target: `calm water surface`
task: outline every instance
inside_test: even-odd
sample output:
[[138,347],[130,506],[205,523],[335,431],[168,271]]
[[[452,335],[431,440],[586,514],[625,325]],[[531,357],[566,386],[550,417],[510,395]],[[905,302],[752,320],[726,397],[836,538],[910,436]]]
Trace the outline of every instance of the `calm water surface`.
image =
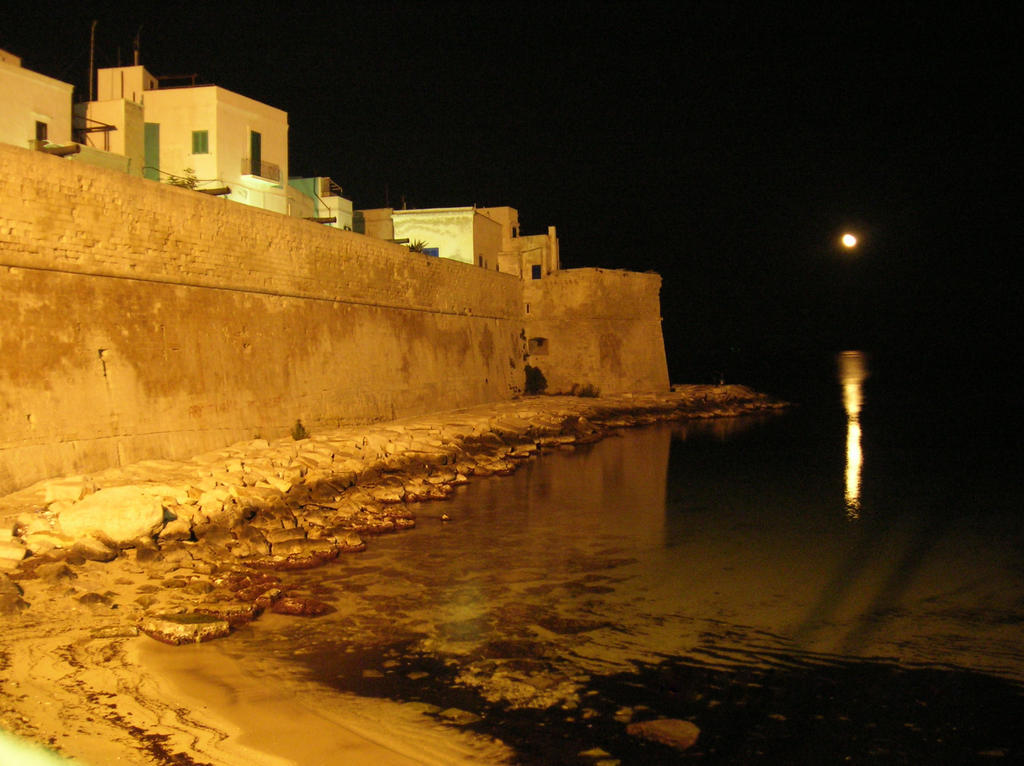
[[[509,477],[478,480],[460,489],[452,502],[419,505],[416,531],[375,539],[367,552],[311,574],[311,589],[337,606],[337,612],[314,621],[263,621],[234,645],[241,651],[280,646],[281,658],[337,689],[475,713],[481,719],[465,725],[514,746],[522,763],[595,763],[604,757],[627,763],[833,763],[1010,762],[1024,757],[1024,697],[1024,536],[1017,469],[1019,449],[986,433],[980,412],[952,415],[941,385],[897,379],[865,354],[848,353],[806,373],[803,405],[779,416],[658,426],[627,431],[589,447],[545,455]],[[702,728],[699,744],[684,754],[628,736],[625,723],[657,717],[686,718]]]

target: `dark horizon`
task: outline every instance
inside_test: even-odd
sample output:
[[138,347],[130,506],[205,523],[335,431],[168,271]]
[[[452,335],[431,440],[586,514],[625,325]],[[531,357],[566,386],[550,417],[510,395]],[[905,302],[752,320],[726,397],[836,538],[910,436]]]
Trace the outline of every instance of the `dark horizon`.
[[[1021,164],[1011,138],[1012,27],[992,9],[941,11],[913,3],[889,5],[883,13],[844,3],[817,8],[794,4],[757,10],[742,3],[687,3],[669,10],[655,4],[533,6],[395,3],[341,5],[333,16],[319,11],[251,12],[244,20],[224,9],[130,10],[119,15],[35,4],[4,20],[0,46],[23,58],[24,66],[75,84],[77,98],[86,98],[90,24],[97,19],[96,67],[131,63],[133,39],[139,34],[142,63],[156,75],[190,74],[289,112],[291,175],[329,175],[358,208],[509,204],[519,210],[524,234],[558,227],[564,267],[594,266],[660,272],[666,344],[672,375],[702,375],[699,359],[733,353],[755,356],[809,348],[870,347],[995,352],[1016,346],[1009,243],[1016,216],[1006,189]],[[862,237],[858,250],[842,253],[837,237],[848,228]]]

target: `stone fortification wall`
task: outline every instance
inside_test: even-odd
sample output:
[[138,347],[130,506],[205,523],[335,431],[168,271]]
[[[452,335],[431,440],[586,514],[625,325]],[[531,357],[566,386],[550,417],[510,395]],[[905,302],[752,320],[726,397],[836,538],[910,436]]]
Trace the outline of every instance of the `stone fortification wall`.
[[299,419],[310,432],[345,423],[374,421],[510,398],[522,385],[522,283],[508,275],[416,254],[386,242],[10,146],[0,145],[0,492],[11,491],[43,477],[89,471],[151,457],[181,458],[242,439],[281,436]]
[[574,386],[594,386],[604,394],[631,392],[668,391],[669,383],[661,323],[659,293],[662,280],[658,274],[585,268],[560,271],[541,279],[524,281],[523,299],[527,307],[526,332],[530,352],[527,362],[544,373],[550,392],[571,392]]

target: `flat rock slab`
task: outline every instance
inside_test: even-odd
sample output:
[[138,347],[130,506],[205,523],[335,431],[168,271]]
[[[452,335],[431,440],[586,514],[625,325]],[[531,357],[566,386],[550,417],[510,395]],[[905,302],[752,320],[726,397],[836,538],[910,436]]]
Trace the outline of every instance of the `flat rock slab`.
[[59,515],[59,523],[64,533],[76,539],[92,535],[111,540],[116,546],[129,546],[141,537],[150,537],[160,530],[164,521],[164,514],[161,500],[132,485],[103,489],[64,509]]
[[633,723],[627,726],[627,733],[633,736],[638,736],[650,740],[681,750],[685,750],[693,746],[697,741],[701,730],[693,723],[678,719],[656,719],[648,721]]
[[0,558],[18,562],[24,559],[28,555],[28,550],[24,544],[19,540],[11,540],[9,541],[0,541]]
[[229,635],[231,629],[228,621],[218,616],[192,613],[184,614],[158,615],[145,619],[140,627],[141,631],[157,641],[173,645],[204,642]]

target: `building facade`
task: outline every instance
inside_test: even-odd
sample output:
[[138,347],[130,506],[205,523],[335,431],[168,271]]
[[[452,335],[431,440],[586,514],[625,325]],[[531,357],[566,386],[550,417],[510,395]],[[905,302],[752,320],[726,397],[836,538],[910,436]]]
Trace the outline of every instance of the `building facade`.
[[[285,111],[214,85],[187,85],[170,88],[140,65],[100,69],[97,73],[97,99],[79,109],[86,127],[106,125],[114,129],[102,138],[111,151],[124,151],[135,173],[151,180],[177,183],[202,190],[223,190],[231,200],[285,214],[300,214],[291,210],[288,189],[288,119]],[[86,139],[98,144],[97,133],[88,133]]]
[[352,201],[342,196],[342,188],[328,177],[318,177],[306,178],[296,177],[288,180],[291,203],[291,211],[293,215],[316,221],[335,228],[352,231],[354,226]]
[[499,222],[474,207],[395,210],[391,213],[394,240],[411,244],[423,243],[430,254],[492,270],[498,270],[498,256],[501,246],[501,227]]
[[396,210],[389,208],[355,211],[355,230],[377,238],[408,244],[422,243],[429,254],[515,275],[521,279],[539,279],[560,271],[559,246],[555,226],[549,226],[545,234],[522,236],[518,211],[511,206],[484,207],[469,207]]
[[36,141],[58,144],[70,143],[72,137],[71,112],[73,85],[24,68],[19,57],[0,49],[0,142],[28,148]]

